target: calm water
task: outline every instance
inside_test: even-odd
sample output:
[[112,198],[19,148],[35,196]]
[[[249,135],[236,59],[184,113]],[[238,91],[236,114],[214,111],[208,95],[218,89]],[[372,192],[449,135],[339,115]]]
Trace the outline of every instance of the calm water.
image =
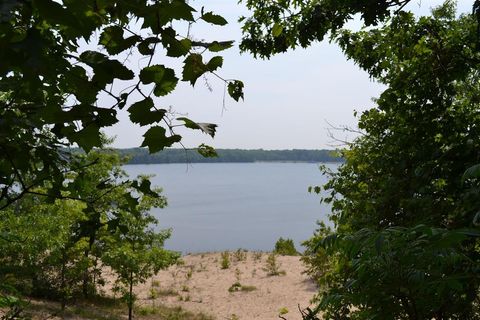
[[[271,251],[275,242],[280,237],[292,238],[298,247],[300,242],[310,237],[314,230],[316,220],[325,220],[330,210],[327,206],[319,203],[318,195],[308,193],[307,188],[311,185],[320,185],[326,182],[326,177],[322,176],[317,164],[305,163],[215,163],[211,164],[189,164],[126,165],[125,169],[129,175],[133,177],[139,174],[156,174],[152,180],[153,184],[162,187],[169,203],[168,207],[161,209],[154,209],[155,216],[159,219],[161,228],[173,228],[173,234],[166,244],[167,248],[184,252],[193,252],[243,249]],[[336,168],[337,164],[327,164],[332,168]]]

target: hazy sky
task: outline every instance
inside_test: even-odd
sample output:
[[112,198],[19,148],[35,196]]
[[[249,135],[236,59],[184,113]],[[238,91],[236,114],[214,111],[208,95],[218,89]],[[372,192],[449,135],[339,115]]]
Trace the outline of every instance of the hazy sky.
[[[224,66],[219,73],[225,78],[241,79],[245,84],[245,101],[238,103],[227,97],[226,102],[226,110],[223,110],[224,84],[213,76],[208,76],[208,84],[214,91],[210,91],[204,80],[200,78],[194,89],[188,83],[181,83],[171,95],[157,101],[163,107],[172,107],[176,112],[185,113],[195,121],[216,123],[218,127],[215,139],[195,131],[179,131],[184,137],[183,142],[186,147],[194,147],[204,142],[217,148],[274,149],[308,149],[333,148],[337,143],[328,136],[329,123],[336,126],[356,127],[356,119],[353,115],[354,110],[360,111],[373,107],[372,97],[377,97],[382,90],[380,85],[370,80],[367,74],[345,58],[336,46],[326,43],[318,43],[305,50],[300,49],[276,56],[268,60],[256,60],[247,53],[239,54],[238,43],[241,37],[240,25],[236,21],[240,15],[247,13],[245,9],[237,4],[237,0],[210,0],[208,1],[190,1],[194,8],[205,6],[206,11],[213,11],[224,16],[230,23],[225,27],[215,27],[202,23],[194,26],[191,33],[196,39],[215,40],[236,40],[236,46],[224,52]],[[129,121],[126,111],[120,113],[120,122],[106,130],[107,134],[117,136],[115,147],[136,147],[141,144],[145,130]],[[428,13],[430,7],[437,5],[444,1],[414,1],[408,6],[419,14]],[[459,12],[470,12],[473,0],[462,0],[458,2]],[[352,139],[352,135],[340,132],[333,132],[339,139]],[[165,58],[159,54],[156,63],[165,63]]]

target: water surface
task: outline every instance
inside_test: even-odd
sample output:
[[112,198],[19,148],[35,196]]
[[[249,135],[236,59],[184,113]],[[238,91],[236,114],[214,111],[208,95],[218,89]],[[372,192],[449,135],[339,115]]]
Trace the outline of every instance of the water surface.
[[[326,177],[322,176],[317,164],[309,163],[212,163],[210,164],[174,164],[128,165],[124,167],[127,173],[132,177],[141,174],[155,174],[152,183],[163,188],[169,204],[165,209],[153,209],[154,214],[159,220],[161,228],[173,228],[173,234],[166,244],[167,248],[180,251],[184,253],[207,251],[232,250],[239,248],[268,251],[272,249],[278,237],[291,238],[295,241],[297,246],[312,235],[317,220],[325,220],[330,208],[324,204],[320,204],[318,195],[308,193],[308,186],[320,185],[326,182]],[[337,168],[338,164],[326,164],[332,168]]]

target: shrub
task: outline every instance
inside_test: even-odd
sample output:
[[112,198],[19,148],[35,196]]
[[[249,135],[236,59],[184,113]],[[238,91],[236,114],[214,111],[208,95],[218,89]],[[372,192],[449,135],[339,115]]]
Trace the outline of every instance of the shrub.
[[279,309],[279,315],[284,315],[288,313],[289,313],[289,312],[288,308],[284,307],[283,307]]
[[266,271],[268,276],[272,276],[285,275],[286,273],[285,271],[281,270],[280,269],[280,265],[277,261],[276,254],[275,252],[272,252],[268,257],[266,261],[266,265],[264,269],[262,270]]
[[230,253],[227,251],[221,253],[221,269],[228,269],[230,266]]
[[317,228],[314,233],[313,237],[312,237],[301,244],[306,248],[301,258],[301,260],[304,264],[306,268],[302,273],[309,275],[317,284],[320,288],[324,285],[326,280],[325,276],[332,268],[333,261],[332,257],[328,256],[324,247],[317,245],[325,238],[333,234],[332,229],[323,222],[317,220]]
[[274,251],[276,254],[290,256],[295,256],[299,254],[295,247],[294,243],[292,239],[283,239],[281,236],[276,242]]
[[246,261],[247,259],[247,251],[239,248],[240,249],[236,249],[238,250],[234,252],[234,256],[235,260],[239,262],[240,261]]
[[244,292],[250,292],[258,289],[254,286],[248,285],[243,285],[239,282],[237,281],[229,287],[228,291],[232,293],[233,292],[241,291]]

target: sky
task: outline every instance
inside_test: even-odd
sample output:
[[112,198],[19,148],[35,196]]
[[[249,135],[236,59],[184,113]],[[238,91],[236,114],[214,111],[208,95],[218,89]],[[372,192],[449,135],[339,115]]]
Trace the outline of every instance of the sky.
[[[215,27],[202,22],[193,26],[191,33],[196,40],[236,40],[236,45],[222,53],[224,64],[219,73],[223,78],[243,80],[245,87],[245,100],[237,103],[227,95],[224,106],[224,83],[210,74],[205,81],[201,77],[193,88],[189,83],[180,82],[175,92],[156,101],[162,108],[169,108],[196,121],[218,124],[217,132],[214,139],[196,130],[177,130],[183,137],[184,147],[192,148],[204,143],[219,148],[264,149],[334,149],[340,146],[337,139],[351,141],[355,135],[333,129],[344,126],[356,128],[355,110],[360,112],[375,106],[372,98],[378,97],[385,87],[373,81],[351,61],[347,60],[336,45],[327,42],[317,43],[306,49],[299,49],[275,56],[268,60],[255,59],[248,53],[240,53],[238,47],[241,37],[241,27],[237,20],[240,15],[248,15],[248,11],[235,0],[198,0],[189,2],[191,6],[198,9],[204,6],[206,11],[212,11],[225,17],[230,23],[224,27]],[[131,123],[124,109],[119,114],[120,122],[106,130],[107,135],[116,137],[113,147],[124,148],[141,146],[146,129]],[[431,7],[444,1],[422,1],[414,0],[406,7],[420,15],[429,13]],[[459,12],[470,12],[473,0],[459,0],[457,4]],[[167,62],[177,64],[177,76],[181,73],[180,65],[159,54],[153,61],[159,64]],[[138,57],[132,57],[130,62],[135,63]],[[353,22],[352,27],[356,27],[359,23]],[[180,24],[178,30],[186,29]]]

